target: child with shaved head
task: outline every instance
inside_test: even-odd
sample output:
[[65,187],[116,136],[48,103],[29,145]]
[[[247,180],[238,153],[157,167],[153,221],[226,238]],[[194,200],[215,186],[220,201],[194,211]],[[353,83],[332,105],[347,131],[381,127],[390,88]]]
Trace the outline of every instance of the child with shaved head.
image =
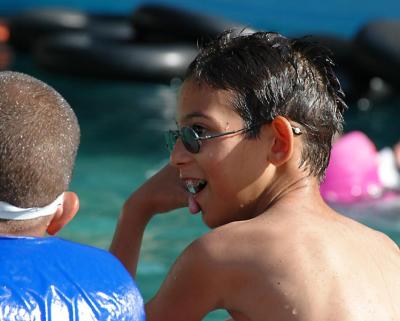
[[141,296],[134,282],[118,260],[105,251],[54,237],[44,237],[48,234],[54,235],[68,223],[77,213],[79,206],[78,196],[68,190],[80,139],[80,131],[77,119],[72,109],[62,96],[46,84],[28,75],[9,71],[0,73],[0,262],[0,320],[144,320],[143,305]]

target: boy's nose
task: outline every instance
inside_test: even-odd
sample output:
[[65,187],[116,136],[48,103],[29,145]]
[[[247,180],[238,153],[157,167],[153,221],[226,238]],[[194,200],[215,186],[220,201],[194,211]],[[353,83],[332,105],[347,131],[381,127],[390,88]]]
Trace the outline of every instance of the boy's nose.
[[176,167],[178,167],[182,166],[186,164],[192,160],[192,155],[184,146],[181,139],[179,138],[178,138],[171,152],[170,157],[170,164]]

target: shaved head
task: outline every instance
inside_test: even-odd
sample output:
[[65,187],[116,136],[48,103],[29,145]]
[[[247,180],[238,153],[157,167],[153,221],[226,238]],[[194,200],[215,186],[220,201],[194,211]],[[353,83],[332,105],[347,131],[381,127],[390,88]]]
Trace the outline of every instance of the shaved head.
[[63,97],[51,87],[35,78],[21,73],[6,71],[0,73],[0,201],[4,201],[19,207],[40,207],[49,204],[60,194],[67,189],[71,179],[74,163],[80,139],[80,130],[75,114]]

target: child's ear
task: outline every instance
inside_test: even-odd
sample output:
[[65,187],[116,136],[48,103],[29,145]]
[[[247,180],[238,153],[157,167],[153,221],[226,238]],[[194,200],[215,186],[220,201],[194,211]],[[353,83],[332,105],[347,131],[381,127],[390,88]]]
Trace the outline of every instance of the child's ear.
[[64,200],[63,205],[58,208],[50,223],[47,228],[47,233],[50,235],[54,235],[58,232],[67,224],[74,218],[79,209],[79,199],[77,195],[73,192],[64,192]]
[[271,126],[273,130],[273,143],[270,150],[269,161],[276,166],[279,166],[287,162],[291,157],[293,153],[293,146],[294,140],[293,135],[292,128],[288,120],[282,116],[278,116],[272,121]]

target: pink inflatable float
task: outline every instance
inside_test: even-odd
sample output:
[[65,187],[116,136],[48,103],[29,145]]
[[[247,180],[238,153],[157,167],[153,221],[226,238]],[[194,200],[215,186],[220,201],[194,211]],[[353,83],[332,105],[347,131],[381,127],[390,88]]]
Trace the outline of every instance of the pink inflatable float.
[[332,149],[330,162],[327,170],[325,179],[322,183],[320,189],[322,197],[330,204],[348,205],[373,202],[380,200],[392,199],[394,197],[398,197],[399,177],[393,153],[390,148],[386,148],[378,152],[373,142],[364,134],[358,131],[354,131],[340,137],[335,143]]

